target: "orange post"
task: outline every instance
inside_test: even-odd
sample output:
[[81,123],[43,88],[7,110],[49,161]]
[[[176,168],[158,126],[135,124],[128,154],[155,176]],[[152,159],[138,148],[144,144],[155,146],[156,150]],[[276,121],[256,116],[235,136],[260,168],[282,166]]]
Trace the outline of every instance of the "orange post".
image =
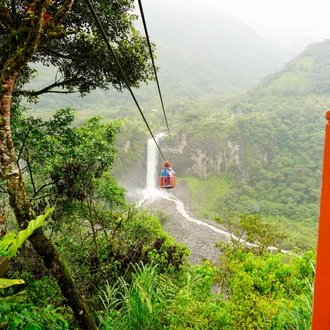
[[325,133],[324,155],[323,166],[322,183],[320,203],[320,210],[318,236],[315,283],[314,288],[314,297],[312,323],[312,330],[330,330],[330,110],[328,110],[326,114],[327,123]]

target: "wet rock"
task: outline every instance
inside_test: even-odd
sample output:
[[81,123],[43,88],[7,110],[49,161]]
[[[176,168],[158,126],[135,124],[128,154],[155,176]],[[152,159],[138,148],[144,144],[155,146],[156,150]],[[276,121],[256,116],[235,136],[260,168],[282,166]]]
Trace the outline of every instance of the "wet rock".
[[164,195],[164,198],[158,198],[150,204],[144,207],[155,210],[160,210],[168,214],[168,218],[163,224],[164,229],[168,232],[168,234],[175,238],[177,242],[186,245],[191,251],[190,261],[195,264],[202,263],[205,258],[213,261],[217,261],[220,254],[219,250],[215,246],[216,242],[223,240],[228,241],[228,234],[224,234],[225,228],[215,222],[194,217],[189,210],[185,207],[186,214],[184,215],[178,210],[178,206],[173,195],[168,200],[168,196]]

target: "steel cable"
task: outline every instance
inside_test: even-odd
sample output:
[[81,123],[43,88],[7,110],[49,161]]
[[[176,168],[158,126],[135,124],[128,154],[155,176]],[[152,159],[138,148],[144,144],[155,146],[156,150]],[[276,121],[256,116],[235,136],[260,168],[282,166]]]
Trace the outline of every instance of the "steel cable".
[[127,87],[128,88],[133,99],[151,135],[164,161],[165,161],[165,158],[158,144],[142,111],[132,90],[130,86],[127,78],[109,42],[105,32],[101,23],[98,17],[90,0],[85,0],[88,6],[98,28],[101,34],[117,65],[118,66],[123,77]]
[[167,128],[170,137],[170,134],[169,127],[168,123],[164,105],[162,96],[160,88],[159,82],[155,65],[153,57],[151,45],[148,32],[145,18],[143,9],[142,2],[141,0],[138,0],[140,10],[144,28],[147,40],[149,51],[153,66],[155,76],[158,90],[162,107],[165,120]]

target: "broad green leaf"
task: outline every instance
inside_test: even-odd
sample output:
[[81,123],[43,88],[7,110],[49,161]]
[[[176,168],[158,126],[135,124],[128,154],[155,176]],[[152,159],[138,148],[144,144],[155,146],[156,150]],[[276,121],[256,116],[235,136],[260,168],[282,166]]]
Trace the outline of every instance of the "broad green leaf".
[[14,240],[16,236],[16,234],[11,232],[9,232],[5,236],[4,235],[0,241],[0,256],[4,256],[6,251],[8,247]]
[[34,220],[30,221],[28,226],[26,229],[19,232],[15,238],[15,234],[11,233],[6,234],[0,241],[0,256],[5,256],[9,258],[9,259],[15,255],[17,251],[22,245],[25,241],[35,230],[43,225],[45,219],[53,210],[53,208],[49,208],[44,215],[40,215]]
[[25,283],[23,279],[6,279],[0,278],[0,287],[1,289],[6,288],[11,286]]

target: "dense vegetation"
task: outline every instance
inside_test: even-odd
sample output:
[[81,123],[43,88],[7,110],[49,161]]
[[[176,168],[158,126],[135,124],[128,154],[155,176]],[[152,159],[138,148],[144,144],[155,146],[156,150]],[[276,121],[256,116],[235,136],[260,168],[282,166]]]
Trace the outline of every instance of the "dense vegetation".
[[[268,245],[283,246],[280,241],[285,238],[281,233],[276,234],[275,227],[260,221],[258,216],[236,216],[240,211],[256,212],[246,208],[244,203],[238,202],[233,204],[233,213],[220,214],[219,220],[237,233],[245,233],[252,243],[262,243],[255,248],[247,248],[243,243],[233,240],[232,244],[219,243],[219,261],[213,264],[208,261],[202,265],[191,265],[186,261],[189,251],[184,247],[175,243],[162,229],[156,216],[145,211],[136,210],[125,203],[123,191],[106,172],[114,160],[114,144],[120,125],[118,121],[102,124],[96,117],[78,128],[73,127],[73,114],[70,109],[62,110],[46,122],[27,116],[16,108],[15,142],[22,159],[28,160],[22,169],[32,174],[25,176],[25,182],[32,195],[39,191],[41,199],[35,197],[34,208],[45,207],[50,201],[55,207],[54,213],[45,225],[46,231],[69,263],[78,287],[86,298],[99,327],[103,329],[216,329],[220,328],[227,329],[309,329],[311,320],[312,286],[314,275],[315,254],[310,252],[299,254],[269,253],[264,247]],[[23,278],[26,283],[16,290],[10,288],[3,291],[3,299],[0,310],[3,325],[7,330],[29,325],[42,329],[62,329],[78,327],[51,274],[38,262],[38,258],[29,245],[12,263],[8,277]],[[216,215],[216,207],[219,197],[235,188],[241,174],[237,170],[237,179],[230,173],[203,178],[187,179],[190,184],[196,179],[200,196],[207,196],[210,191],[213,197],[204,208]],[[127,123],[122,124],[139,140],[145,139],[144,134],[137,136],[138,129]],[[126,148],[124,138],[120,143],[122,156],[130,150]],[[188,112],[182,120],[188,121],[195,116]],[[230,117],[228,132],[234,127],[231,123],[235,118]],[[36,184],[51,183],[40,190]],[[137,161],[136,154],[132,153],[132,163]],[[122,162],[120,167],[123,171],[128,165]],[[164,219],[165,214],[159,214],[160,219]],[[13,225],[8,220],[7,228]],[[260,235],[267,240],[261,242]]]
[[[53,219],[61,218],[64,205],[70,205],[70,201],[80,201],[80,209],[83,215],[89,214],[90,222],[92,212],[96,212],[93,202],[97,195],[97,187],[101,184],[98,179],[105,173],[113,160],[112,139],[117,129],[116,124],[101,128],[98,119],[92,119],[83,130],[72,131],[64,126],[70,124],[70,113],[60,113],[51,121],[43,123],[38,119],[20,117],[18,112],[20,98],[24,95],[31,100],[46,92],[67,93],[78,92],[83,95],[97,88],[107,89],[111,86],[120,91],[128,85],[137,87],[140,83],[151,79],[151,68],[146,39],[134,27],[133,1],[123,1],[119,4],[109,0],[98,2],[95,10],[92,4],[70,0],[51,2],[45,0],[27,1],[16,0],[12,1],[2,0],[0,4],[0,130],[1,176],[10,207],[14,214],[19,228],[25,230],[29,224],[47,205],[55,203],[59,212]],[[71,270],[53,241],[46,234],[43,227],[39,227],[28,237],[35,251],[55,278],[62,293],[71,308],[80,327],[96,330],[97,326],[84,296],[79,291],[71,274]],[[38,62],[58,67],[53,83],[38,90],[24,89],[24,85],[35,77],[35,71],[29,64]],[[103,32],[107,34],[115,49],[110,56],[106,43],[98,32],[90,11],[100,16],[99,22],[104,25]],[[112,57],[116,54],[116,62],[121,64],[129,77],[124,78]],[[105,185],[108,193],[116,189],[111,179]],[[31,181],[24,185],[24,171]],[[116,206],[119,200],[109,200],[108,204]],[[89,200],[87,206],[81,202]],[[95,232],[94,223],[91,230]]]
[[330,47],[330,41],[308,46],[307,50],[290,62],[281,71],[267,77],[258,85],[232,100],[224,100],[219,106],[191,109],[183,112],[175,136],[165,146],[180,176],[188,182],[191,192],[193,212],[202,217],[212,218],[217,214],[225,215],[229,209],[237,214],[244,212],[260,214],[266,220],[288,230],[293,235],[285,243],[286,248],[297,246],[304,249],[315,248],[319,203],[325,118],[325,112],[328,106],[328,98],[324,73],[329,69],[328,55]]
[[[35,208],[45,208],[50,202],[56,209],[46,218],[44,226],[47,234],[56,245],[69,264],[79,290],[85,296],[100,329],[256,329],[310,329],[312,292],[311,287],[314,275],[315,254],[309,252],[300,255],[296,253],[269,253],[266,247],[278,245],[284,236],[281,232],[259,220],[259,216],[243,215],[236,219],[234,215],[217,221],[227,224],[239,238],[243,235],[252,245],[248,248],[240,239],[227,243],[219,242],[219,261],[215,263],[207,262],[201,265],[192,265],[187,262],[189,252],[186,247],[178,244],[162,230],[160,221],[164,220],[165,214],[152,214],[144,210],[138,210],[125,203],[123,191],[107,173],[107,167],[100,168],[104,146],[112,149],[118,122],[100,125],[98,119],[92,119],[82,127],[72,128],[70,110],[62,110],[52,119],[47,122],[38,121],[38,126],[45,133],[47,127],[61,123],[62,135],[46,135],[44,144],[39,143],[39,130],[24,135],[25,147],[20,144],[21,139],[17,133],[16,146],[23,151],[21,156],[33,153],[33,159],[45,163],[45,153],[49,157],[51,147],[58,151],[55,162],[41,168],[33,163],[26,169],[32,173],[24,177],[27,185],[34,192],[32,182],[47,182],[47,178],[70,168],[71,173],[64,172],[62,180],[50,182],[47,188],[47,196],[41,194],[40,199],[35,199]],[[19,286],[1,286],[0,313],[1,327],[5,329],[29,328],[38,329],[77,329],[77,324],[53,276],[42,264],[30,245],[26,245],[12,261],[7,277],[24,279],[25,283]],[[17,121],[17,132],[23,132],[27,121],[36,120],[19,113]],[[14,230],[10,212],[2,227]],[[88,155],[91,150],[97,162],[91,165],[89,171],[83,166],[91,161]],[[78,146],[67,141],[75,141],[76,136],[80,142]],[[71,158],[64,157],[69,151]],[[7,255],[4,249],[0,255]],[[111,131],[111,140],[107,139]]]
[[[172,159],[184,176],[196,176],[200,178],[186,178],[192,190],[193,207],[199,216],[211,218],[216,214],[225,214],[229,208],[236,212],[259,213],[270,220],[292,228],[292,232],[299,236],[291,244],[306,248],[315,247],[316,230],[322,162],[322,149],[324,134],[324,108],[314,106],[315,112],[309,112],[311,98],[305,103],[296,103],[297,107],[285,107],[282,100],[272,102],[273,112],[267,113],[256,110],[248,114],[236,114],[232,117],[228,116],[224,119],[216,115],[212,116],[206,121],[185,124],[178,133],[181,145],[185,139],[187,145],[182,154],[173,154]],[[194,149],[193,155],[189,148]],[[254,108],[259,105],[255,102]],[[242,107],[247,105],[241,102]]]

